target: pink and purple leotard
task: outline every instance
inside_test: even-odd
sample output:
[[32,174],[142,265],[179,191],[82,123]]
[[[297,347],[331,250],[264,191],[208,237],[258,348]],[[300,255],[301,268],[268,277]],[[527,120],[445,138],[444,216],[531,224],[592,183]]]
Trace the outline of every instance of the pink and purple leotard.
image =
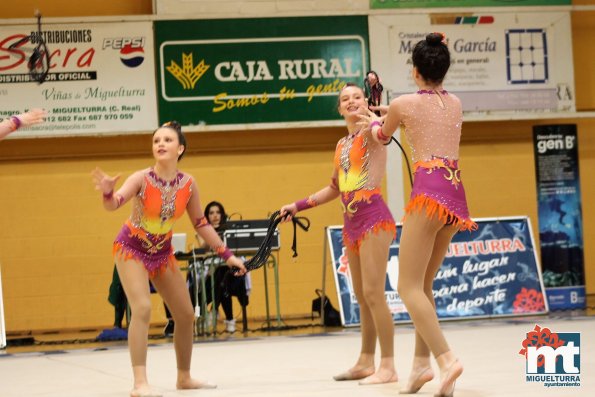
[[393,218],[381,195],[381,184],[386,166],[386,147],[372,138],[370,130],[366,129],[346,136],[339,140],[336,149],[334,159],[334,171],[331,179],[330,192],[328,188],[295,203],[298,211],[313,207],[319,204],[340,196],[344,215],[343,242],[345,247],[357,253],[365,237],[370,233],[376,234],[382,230],[387,231],[396,237],[396,226]]
[[460,101],[456,96],[445,91],[436,92],[423,90],[413,94],[403,95],[397,99],[401,122],[405,129],[405,134],[412,151],[412,160],[414,164],[414,182],[409,202],[405,209],[406,213],[425,210],[427,217],[436,216],[446,224],[453,224],[461,230],[474,230],[478,225],[470,219],[465,192],[461,178],[461,172],[458,167],[459,147],[462,125],[462,109]]
[[125,223],[114,241],[113,249],[114,257],[122,259],[133,259],[142,262],[151,277],[155,276],[166,269],[175,265],[175,260],[171,243],[173,223],[187,211],[197,231],[203,227],[202,236],[213,249],[226,261],[232,254],[223,244],[212,227],[208,224],[200,206],[196,184],[190,175],[179,172],[173,180],[166,181],[158,177],[151,168],[137,172],[129,177],[115,195],[120,206],[129,199],[133,199],[132,215]]

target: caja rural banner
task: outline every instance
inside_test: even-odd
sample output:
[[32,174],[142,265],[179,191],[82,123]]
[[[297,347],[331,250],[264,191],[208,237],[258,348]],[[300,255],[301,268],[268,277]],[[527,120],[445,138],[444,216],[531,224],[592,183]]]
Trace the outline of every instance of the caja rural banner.
[[[479,227],[477,231],[456,233],[450,245],[446,257],[434,281],[433,290],[439,319],[483,318],[488,317],[533,315],[547,313],[548,309],[529,220],[526,216],[517,218],[475,219]],[[347,256],[343,247],[341,226],[334,226],[327,229],[342,321],[343,325],[350,326],[358,325],[360,321],[359,307],[353,289]],[[410,317],[397,291],[399,265],[398,260],[401,226],[397,225],[398,236],[391,246],[385,285],[385,296],[395,322],[410,321]]]
[[548,6],[571,5],[571,0],[370,0],[370,8],[375,9],[416,8],[449,7],[500,7],[505,6],[509,7],[524,6]]
[[496,13],[486,10],[469,13],[452,14],[370,15],[370,42],[372,56],[371,65],[379,72],[389,99],[405,93],[416,92],[417,88],[411,76],[411,53],[416,43],[424,39],[428,32],[443,32],[447,36],[451,59],[451,65],[443,86],[461,98],[464,111],[488,112],[509,111],[533,112],[554,111],[575,111],[575,99],[570,14],[566,12],[538,12]]
[[218,20],[191,20],[155,21],[155,31],[158,62],[159,122],[175,119],[186,125],[241,125],[257,123],[331,121],[340,119],[337,110],[337,93],[347,81],[362,83],[368,64],[368,39],[367,18],[362,16],[348,17],[313,17]]
[[42,36],[46,43],[50,56],[50,67],[47,80],[41,84],[31,80],[27,66],[28,60],[37,43],[35,38],[10,50],[11,45],[31,34],[38,36],[37,25],[20,25],[0,26],[0,117],[4,118],[35,107],[46,108],[49,114],[45,123],[20,131],[12,136],[19,138],[46,136],[82,135],[134,131],[150,131],[157,127],[157,117],[155,89],[152,22],[118,22],[90,23],[62,24],[42,23]]

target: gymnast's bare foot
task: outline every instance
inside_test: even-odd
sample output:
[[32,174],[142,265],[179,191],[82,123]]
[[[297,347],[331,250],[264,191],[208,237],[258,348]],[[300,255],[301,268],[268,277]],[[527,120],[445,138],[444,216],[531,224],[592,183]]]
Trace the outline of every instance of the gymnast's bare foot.
[[398,382],[398,378],[396,370],[394,366],[394,357],[382,357],[378,369],[374,373],[359,381],[359,385],[373,385]]
[[427,366],[423,367],[414,367],[410,375],[407,387],[399,391],[400,394],[414,394],[418,392],[424,384],[432,380],[434,376],[432,369],[429,365],[429,359]]
[[176,385],[177,390],[192,389],[213,389],[218,386],[207,381],[201,381],[193,378],[187,373],[183,373],[178,375],[178,379]]
[[158,392],[154,390],[147,384],[141,384],[139,385],[135,385],[134,389],[131,391],[130,396],[133,397],[162,397],[162,393]]
[[398,382],[398,377],[396,371],[392,369],[379,368],[375,373],[359,381],[359,385],[372,385]]
[[364,366],[357,364],[352,368],[342,373],[338,374],[334,376],[334,380],[339,381],[356,380],[363,379],[373,374],[375,369],[374,365],[368,366]]
[[[458,359],[454,358],[450,363],[445,365],[444,360],[438,361],[441,368],[441,383],[438,392],[434,395],[437,397],[451,397],[454,395],[454,391],[457,378],[462,374],[463,370],[463,366]],[[451,356],[453,354],[449,352]]]

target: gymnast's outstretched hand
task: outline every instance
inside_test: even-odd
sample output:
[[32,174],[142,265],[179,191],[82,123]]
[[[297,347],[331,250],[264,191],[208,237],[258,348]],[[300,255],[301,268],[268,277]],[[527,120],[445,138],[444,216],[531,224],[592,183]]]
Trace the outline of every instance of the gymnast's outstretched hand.
[[358,114],[359,120],[356,124],[360,126],[364,130],[369,128],[373,123],[377,123],[378,125],[382,125],[387,115],[379,116],[375,114],[372,110],[368,110],[363,114]]
[[0,122],[0,140],[19,129],[43,122],[48,113],[42,109],[32,109],[30,111],[16,115],[11,116],[6,118]]
[[119,174],[113,177],[108,175],[97,166],[91,173],[94,185],[95,185],[95,190],[99,190],[105,195],[110,194],[114,189],[116,183],[121,175]]
[[20,114],[17,116],[20,120],[21,124],[21,127],[26,127],[37,124],[42,123],[47,115],[47,111],[43,109],[32,109],[27,112]]

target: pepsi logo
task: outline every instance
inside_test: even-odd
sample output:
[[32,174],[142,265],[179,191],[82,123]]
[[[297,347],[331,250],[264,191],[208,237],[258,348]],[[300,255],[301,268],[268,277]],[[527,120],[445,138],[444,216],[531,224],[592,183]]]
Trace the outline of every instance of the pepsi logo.
[[120,59],[123,64],[128,67],[132,68],[137,67],[143,63],[144,59],[144,51],[142,47],[133,47],[130,43],[121,48],[120,53]]

